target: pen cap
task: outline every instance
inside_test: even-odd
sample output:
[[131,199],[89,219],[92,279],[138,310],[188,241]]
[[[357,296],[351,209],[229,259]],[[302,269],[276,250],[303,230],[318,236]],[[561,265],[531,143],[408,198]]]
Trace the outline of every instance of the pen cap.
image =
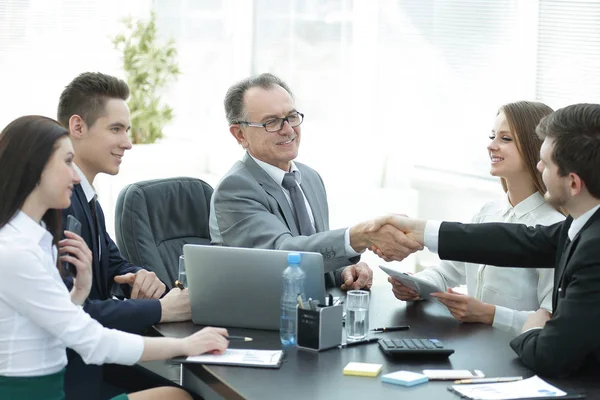
[[289,265],[294,265],[299,266],[301,261],[301,254],[299,253],[289,253],[287,257],[287,261]]

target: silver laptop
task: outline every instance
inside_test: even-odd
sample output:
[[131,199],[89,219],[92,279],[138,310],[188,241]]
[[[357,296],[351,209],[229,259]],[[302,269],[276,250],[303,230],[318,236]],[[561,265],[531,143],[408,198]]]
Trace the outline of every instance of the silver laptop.
[[[193,322],[202,325],[278,330],[280,326],[280,304],[283,287],[282,274],[287,265],[287,256],[291,251],[286,251],[186,244],[183,247]],[[318,299],[322,305],[325,300],[324,266],[321,253],[299,252],[301,256],[301,267],[306,275],[304,286],[306,298]]]

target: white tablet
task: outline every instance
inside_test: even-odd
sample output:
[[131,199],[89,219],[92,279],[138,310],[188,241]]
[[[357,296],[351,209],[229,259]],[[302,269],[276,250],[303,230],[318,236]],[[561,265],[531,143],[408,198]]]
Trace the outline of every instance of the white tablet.
[[430,293],[440,292],[444,291],[431,282],[405,273],[400,271],[395,270],[384,266],[379,266],[382,270],[403,284],[417,292],[421,298],[426,299],[431,299]]

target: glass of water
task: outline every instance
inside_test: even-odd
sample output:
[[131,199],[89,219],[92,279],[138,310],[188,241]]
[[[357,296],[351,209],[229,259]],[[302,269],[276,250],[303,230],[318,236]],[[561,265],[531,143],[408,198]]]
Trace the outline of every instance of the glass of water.
[[187,281],[185,265],[185,258],[182,254],[179,258],[178,281],[182,283],[184,287],[188,287]]
[[347,292],[346,299],[346,322],[345,324],[347,340],[352,341],[364,340],[367,336],[369,327],[369,305],[370,295],[368,291],[360,290],[351,290]]

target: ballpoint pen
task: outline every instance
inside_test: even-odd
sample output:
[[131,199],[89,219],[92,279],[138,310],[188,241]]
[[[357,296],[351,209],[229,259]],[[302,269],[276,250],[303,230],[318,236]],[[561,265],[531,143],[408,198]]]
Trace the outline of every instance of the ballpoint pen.
[[179,280],[176,280],[174,284],[174,286],[176,286],[178,288],[182,290],[186,288],[185,287]]
[[358,341],[344,343],[338,346],[339,348],[343,348],[355,346],[365,344],[373,343],[378,341],[380,339],[376,338],[369,338],[369,339]]
[[411,327],[407,325],[403,325],[405,326],[399,326],[387,327],[377,328],[371,329],[371,332],[378,333],[389,332],[396,331],[407,330]]
[[234,341],[245,341],[243,342],[253,341],[253,338],[241,336],[225,336],[225,340],[226,339],[230,341],[236,340]]
[[469,384],[490,383],[509,382],[521,380],[524,378],[521,376],[516,376],[514,377],[509,377],[487,378],[464,379],[454,381],[454,384]]

